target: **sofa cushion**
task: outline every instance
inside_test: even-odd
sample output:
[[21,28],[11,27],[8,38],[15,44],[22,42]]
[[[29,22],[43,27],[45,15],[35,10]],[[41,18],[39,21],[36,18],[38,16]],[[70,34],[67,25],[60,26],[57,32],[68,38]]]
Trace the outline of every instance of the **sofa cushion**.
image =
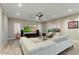
[[28,38],[35,43],[41,42],[42,40],[38,38]]
[[51,38],[51,39],[56,42],[62,41],[67,39],[68,38],[67,35],[57,35]]
[[28,48],[28,53],[31,53],[39,51],[43,49],[48,48],[53,45],[54,45],[54,42],[50,40],[45,40],[47,41],[43,41],[35,44],[29,49]]
[[39,49],[47,48],[55,43],[51,40],[47,40],[45,41],[40,42],[34,45],[36,45],[37,46],[41,48]]
[[56,40],[61,37],[57,35],[55,35],[55,36],[50,39],[52,40]]
[[50,40],[46,41],[44,41],[34,44],[29,50],[28,48],[28,52],[29,54],[37,52],[43,50],[41,49],[49,48],[51,46],[53,46],[51,45],[55,43],[54,42]]

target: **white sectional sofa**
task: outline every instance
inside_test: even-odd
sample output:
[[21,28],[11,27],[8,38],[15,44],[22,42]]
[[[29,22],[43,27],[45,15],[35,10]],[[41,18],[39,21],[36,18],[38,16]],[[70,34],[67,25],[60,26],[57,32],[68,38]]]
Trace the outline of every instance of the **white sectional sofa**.
[[[24,55],[56,55],[68,48],[72,46],[73,46],[73,41],[71,39],[70,40],[68,36],[62,36],[58,37],[54,37],[45,41],[39,41],[36,43],[31,40],[32,38],[31,39],[23,37],[21,37],[20,42]],[[37,38],[38,39],[35,38],[35,40],[41,40]],[[34,38],[33,37],[33,39],[34,39]]]

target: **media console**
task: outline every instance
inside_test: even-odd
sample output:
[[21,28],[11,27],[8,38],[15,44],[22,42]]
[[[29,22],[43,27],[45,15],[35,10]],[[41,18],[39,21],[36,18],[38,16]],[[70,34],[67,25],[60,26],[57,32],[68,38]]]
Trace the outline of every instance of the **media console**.
[[39,30],[36,30],[36,32],[23,32],[23,30],[21,30],[21,36],[30,37],[28,38],[33,37],[38,37],[40,35]]
[[34,32],[25,32],[24,35],[26,37],[37,37],[37,34]]

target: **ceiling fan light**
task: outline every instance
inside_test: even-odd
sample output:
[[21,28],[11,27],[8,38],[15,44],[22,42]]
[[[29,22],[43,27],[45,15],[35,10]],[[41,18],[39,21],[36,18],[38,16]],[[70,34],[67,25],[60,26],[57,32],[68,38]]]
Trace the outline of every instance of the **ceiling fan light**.
[[39,19],[37,16],[36,19]]

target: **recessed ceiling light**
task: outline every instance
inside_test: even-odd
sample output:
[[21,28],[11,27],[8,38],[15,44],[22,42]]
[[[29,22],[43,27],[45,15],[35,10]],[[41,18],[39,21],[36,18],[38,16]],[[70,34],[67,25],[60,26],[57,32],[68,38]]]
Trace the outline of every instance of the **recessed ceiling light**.
[[19,3],[18,6],[21,7],[23,5]]
[[20,13],[17,13],[17,15],[20,15]]
[[72,9],[68,9],[68,12],[72,12]]

